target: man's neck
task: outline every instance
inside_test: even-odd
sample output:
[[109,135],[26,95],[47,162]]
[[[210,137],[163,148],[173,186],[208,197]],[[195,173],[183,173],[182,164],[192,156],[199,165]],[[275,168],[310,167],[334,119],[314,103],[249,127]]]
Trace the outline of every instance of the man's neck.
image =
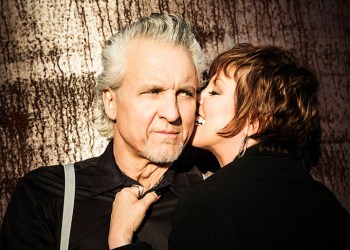
[[144,187],[144,191],[146,191],[157,185],[163,177],[163,176],[170,166],[170,165],[165,166],[163,165],[157,165],[150,163],[147,164],[140,168],[135,168],[136,165],[133,164],[131,168],[127,166],[124,164],[120,165],[117,161],[117,164],[122,172],[129,177],[137,181]]
[[144,187],[144,191],[146,191],[157,185],[171,165],[172,164],[157,164],[153,163],[146,159],[138,156],[132,156],[124,152],[121,152],[115,149],[118,147],[113,147],[114,157],[117,164],[119,168],[123,174],[140,183]]

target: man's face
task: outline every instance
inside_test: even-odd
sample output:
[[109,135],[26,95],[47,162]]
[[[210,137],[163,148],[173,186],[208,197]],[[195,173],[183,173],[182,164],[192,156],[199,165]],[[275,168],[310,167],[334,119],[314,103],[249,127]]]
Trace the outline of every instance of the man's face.
[[197,78],[194,64],[191,56],[183,47],[170,45],[145,39],[139,39],[132,42],[127,52],[125,76],[121,86],[117,91],[116,105],[115,144],[118,153],[122,150],[126,157],[140,157],[154,163],[171,163],[177,159],[192,133],[195,120]]

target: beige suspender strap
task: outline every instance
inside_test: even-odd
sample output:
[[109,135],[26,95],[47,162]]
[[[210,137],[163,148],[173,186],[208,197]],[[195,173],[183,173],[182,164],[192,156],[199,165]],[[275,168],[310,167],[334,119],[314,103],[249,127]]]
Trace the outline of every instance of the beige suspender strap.
[[72,164],[65,164],[64,166],[63,164],[65,175],[65,183],[64,198],[63,213],[62,220],[61,237],[60,250],[68,250],[70,234],[72,218],[74,205],[75,189],[75,174],[74,165]]

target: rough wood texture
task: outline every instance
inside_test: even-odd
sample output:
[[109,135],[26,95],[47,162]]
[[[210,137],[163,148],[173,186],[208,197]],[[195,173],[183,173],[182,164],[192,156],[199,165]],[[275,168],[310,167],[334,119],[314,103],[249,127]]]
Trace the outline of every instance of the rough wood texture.
[[100,69],[99,55],[104,41],[122,26],[152,12],[170,12],[180,14],[191,22],[210,62],[216,54],[225,50],[239,42],[280,45],[294,50],[300,58],[314,68],[322,84],[320,100],[321,104],[323,136],[322,141],[323,157],[313,175],[328,186],[337,196],[344,206],[350,211],[350,121],[350,87],[349,70],[350,2],[341,0],[330,1],[326,0],[295,1],[285,0],[178,0],[174,1],[158,0],[91,1],[75,0],[52,1],[48,0],[28,0],[24,1],[0,0],[0,27],[1,33],[0,56],[0,189],[1,196],[0,207],[0,224],[11,194],[18,179],[32,169],[61,162],[71,162],[98,155],[107,142],[95,132],[90,122],[94,95],[95,77]]

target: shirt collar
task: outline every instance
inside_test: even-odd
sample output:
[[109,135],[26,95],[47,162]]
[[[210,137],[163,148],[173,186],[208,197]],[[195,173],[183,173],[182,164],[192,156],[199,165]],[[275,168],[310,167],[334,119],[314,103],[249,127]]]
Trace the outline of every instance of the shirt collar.
[[93,182],[91,186],[91,195],[96,195],[120,187],[124,186],[124,182],[132,180],[127,180],[120,170],[115,161],[113,153],[113,140],[111,140],[103,153],[99,158],[97,164],[94,168],[93,178]]
[[[129,187],[135,184],[139,184],[138,182],[123,174],[116,163],[113,152],[113,140],[111,140],[107,146],[103,154],[100,156],[96,166],[94,168],[93,177],[93,181],[91,185],[91,196],[97,195],[109,191],[111,191],[118,188]],[[162,189],[169,186],[171,191],[178,195],[180,194],[185,190],[191,187],[191,183],[188,174],[185,170],[189,169],[183,166],[184,163],[181,159],[177,161],[167,170],[163,179],[156,187],[152,188],[152,190],[157,190]],[[190,170],[189,174],[192,174]]]

